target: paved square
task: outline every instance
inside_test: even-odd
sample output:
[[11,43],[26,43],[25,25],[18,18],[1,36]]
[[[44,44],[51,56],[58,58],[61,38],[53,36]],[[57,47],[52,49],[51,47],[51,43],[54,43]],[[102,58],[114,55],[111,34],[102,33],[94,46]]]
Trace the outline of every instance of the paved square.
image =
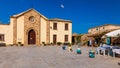
[[76,54],[76,50],[77,46],[74,46],[73,48],[73,52],[69,52],[66,50],[62,50],[61,46],[29,46],[17,47],[14,46],[10,47],[0,47],[0,68],[120,68],[120,65],[119,67],[118,62],[120,62],[120,58],[113,58],[109,56],[106,56],[96,55],[95,58],[89,58],[88,55],[88,51],[92,48],[85,47],[81,47],[82,51],[82,54]]

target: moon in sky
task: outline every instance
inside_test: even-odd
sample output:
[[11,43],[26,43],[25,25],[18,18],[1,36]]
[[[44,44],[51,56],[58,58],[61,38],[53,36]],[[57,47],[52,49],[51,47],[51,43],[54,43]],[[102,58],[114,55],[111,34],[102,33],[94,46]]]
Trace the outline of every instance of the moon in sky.
[[61,8],[64,8],[64,6],[65,5],[61,4]]

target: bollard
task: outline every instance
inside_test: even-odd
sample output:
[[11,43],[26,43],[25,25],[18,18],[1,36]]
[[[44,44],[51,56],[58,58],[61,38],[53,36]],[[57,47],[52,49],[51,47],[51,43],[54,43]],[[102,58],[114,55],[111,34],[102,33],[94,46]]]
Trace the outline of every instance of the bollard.
[[95,52],[92,50],[90,50],[89,54],[89,58],[95,58]]
[[76,52],[78,53],[76,54],[81,54],[81,49],[79,48],[77,48]]

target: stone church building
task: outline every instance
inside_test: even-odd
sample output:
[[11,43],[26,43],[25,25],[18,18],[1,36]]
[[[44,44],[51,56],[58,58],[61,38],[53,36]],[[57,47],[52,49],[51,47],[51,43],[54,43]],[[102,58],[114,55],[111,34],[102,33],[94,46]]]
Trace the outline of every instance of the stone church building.
[[25,45],[31,45],[29,44],[39,45],[43,43],[41,42],[45,42],[47,44],[52,43],[56,44],[58,42],[62,42],[62,43],[66,42],[70,42],[71,44],[72,30],[72,22],[69,20],[58,19],[58,18],[49,19],[34,9],[30,9],[28,10],[23,12],[12,16],[10,18],[10,23],[8,24],[0,24],[0,43],[6,43],[6,45],[13,44],[18,44],[18,42],[20,42]]

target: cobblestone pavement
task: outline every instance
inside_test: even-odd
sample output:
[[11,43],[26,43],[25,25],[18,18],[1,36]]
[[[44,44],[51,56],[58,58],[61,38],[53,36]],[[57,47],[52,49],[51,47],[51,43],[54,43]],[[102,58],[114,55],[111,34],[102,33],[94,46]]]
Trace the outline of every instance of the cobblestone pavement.
[[96,55],[95,58],[89,58],[88,55],[88,51],[92,48],[86,47],[81,47],[82,51],[82,54],[76,54],[76,50],[77,46],[74,46],[73,48],[73,52],[68,52],[68,50],[62,50],[62,47],[60,46],[29,46],[17,47],[14,46],[10,47],[0,47],[0,68],[120,68],[120,65],[118,65],[118,62],[120,62],[120,58],[113,58],[109,56]]

